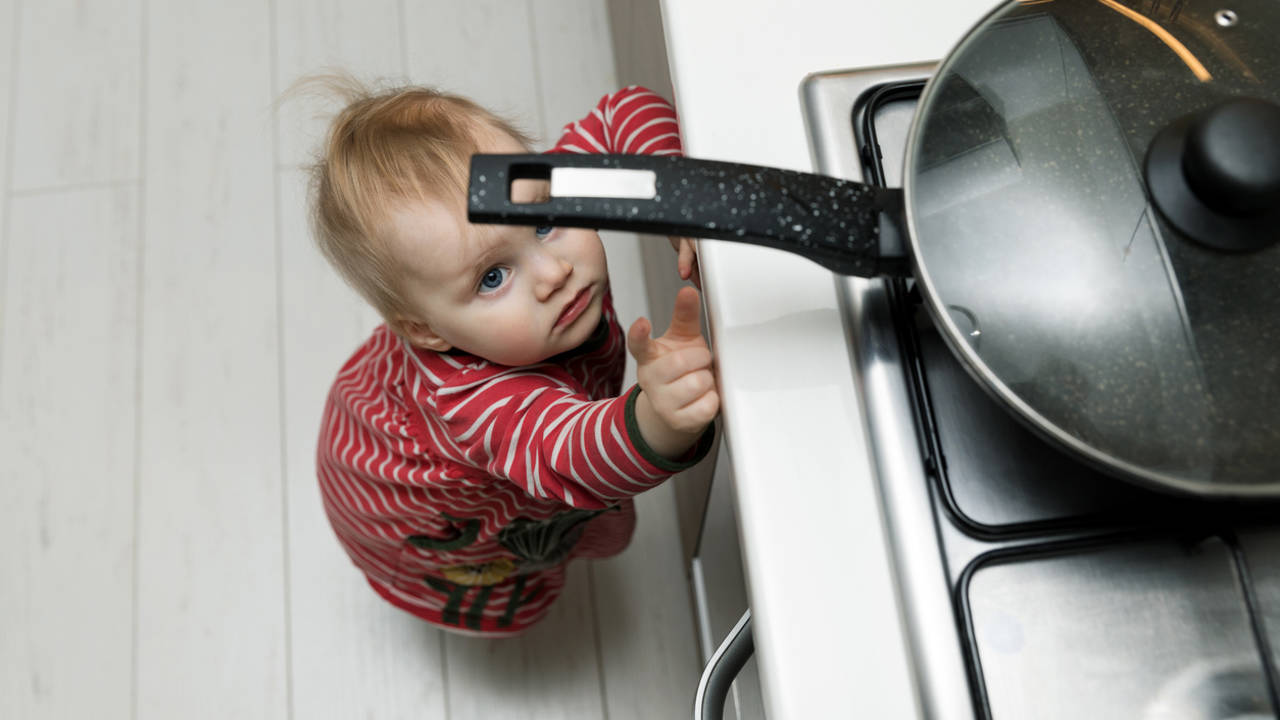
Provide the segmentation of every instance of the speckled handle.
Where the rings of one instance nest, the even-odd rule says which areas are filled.
[[[866,277],[903,272],[906,265],[902,253],[901,191],[881,189],[829,177],[767,167],[665,156],[552,154],[548,155],[482,155],[472,157],[468,212],[472,223],[570,226],[745,242],[797,253],[837,273]],[[552,168],[593,168],[654,171],[657,193],[651,198],[554,197],[545,203],[521,204],[510,201],[510,185],[516,179],[550,179]]]

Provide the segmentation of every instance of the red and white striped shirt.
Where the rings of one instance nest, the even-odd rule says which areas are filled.
[[[390,602],[430,622],[462,632],[502,636],[520,632],[544,616],[563,587],[565,562],[572,557],[607,557],[625,548],[634,525],[633,497],[700,459],[709,446],[710,431],[683,462],[668,462],[645,446],[634,420],[635,387],[619,397],[625,361],[624,338],[607,292],[602,321],[591,339],[573,351],[526,368],[502,366],[468,354],[417,349],[381,325],[343,366],[329,394],[317,450],[317,470],[325,509],[341,544],[375,589]],[[553,152],[680,154],[681,148],[673,108],[661,97],[635,86],[605,96],[586,118],[566,126]]]

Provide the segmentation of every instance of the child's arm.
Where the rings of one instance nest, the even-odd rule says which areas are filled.
[[[631,86],[604,96],[590,114],[580,120],[566,125],[556,146],[548,152],[601,154],[606,153],[668,155],[682,155],[682,149],[676,115],[673,107],[664,98],[641,86]]]
[[[411,412],[408,417],[411,435],[428,438],[433,451],[492,476],[508,479],[531,497],[553,499],[574,507],[599,509],[658,485],[671,475],[699,461],[712,444],[708,431],[685,454],[665,455],[650,447],[639,420],[642,392],[638,386],[618,397],[592,401],[572,377],[555,363],[516,368],[488,364],[466,365],[443,358],[457,368],[441,377],[442,386],[416,398],[415,402],[436,412]]]
[[[700,310],[698,292],[686,286],[677,295],[671,325],[661,338],[651,339],[648,319],[640,318],[631,326],[628,336],[630,350],[637,362],[637,376],[641,391],[635,403],[636,418],[642,437],[651,449],[670,460],[680,457],[694,445],[719,411],[719,399],[712,367],[712,355],[700,331]]]

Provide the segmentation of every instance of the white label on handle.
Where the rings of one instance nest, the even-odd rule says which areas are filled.
[[[550,193],[552,197],[589,197],[652,200],[656,195],[656,173],[651,170],[608,168],[551,168]]]

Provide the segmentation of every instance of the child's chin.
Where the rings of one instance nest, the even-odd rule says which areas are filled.
[[[571,329],[572,345],[571,349],[589,340],[602,320],[602,309],[597,298],[576,321]]]

